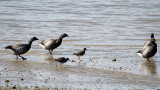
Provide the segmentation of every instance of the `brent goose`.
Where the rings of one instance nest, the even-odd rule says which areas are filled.
[[[156,40],[154,38],[150,38],[152,39],[144,45],[143,49],[138,51],[137,54],[145,58],[147,58],[148,62],[149,60],[149,58],[154,56],[155,55],[157,51],[157,47]],[[151,34],[151,36],[152,36],[152,35]]]
[[[57,67],[57,62],[62,63],[61,64],[61,68],[62,66],[62,64],[67,62],[69,59],[70,58],[61,57],[57,59],[54,60],[57,61],[56,63],[56,67]]]
[[[151,33],[151,40],[154,40],[156,43],[155,37],[154,39],[154,35],[155,34]],[[148,42],[146,42],[143,46],[143,48],[147,47],[150,42],[149,40]]]
[[[83,60],[80,60],[80,56],[83,56],[85,54],[85,50],[87,50],[85,47],[84,49],[76,53],[73,53],[73,55],[76,55],[81,62]]]
[[[22,58],[24,60],[26,60],[26,58],[22,57],[21,54],[23,54],[30,50],[32,42],[36,40],[40,40],[38,38],[34,37],[33,37],[29,40],[28,44],[24,44],[10,45],[5,47],[5,49],[9,49],[15,52],[14,53],[16,56],[18,60],[18,56]]]
[[[63,34],[57,39],[48,39],[42,41],[42,43],[41,41],[39,45],[46,49],[47,50],[49,50],[49,53],[52,54],[52,51],[56,48],[61,45],[62,41],[63,38],[66,37],[70,37],[65,33]]]

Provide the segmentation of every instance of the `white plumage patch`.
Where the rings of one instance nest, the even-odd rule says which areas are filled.
[[[141,57],[143,57],[141,53],[135,53]]]
[[[37,44],[43,48],[45,48],[45,46],[40,43],[39,44]]]

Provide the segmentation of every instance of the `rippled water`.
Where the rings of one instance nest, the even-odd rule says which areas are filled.
[[[48,38],[58,38],[62,33],[66,33],[71,37],[64,38],[63,42],[61,46],[54,50],[54,53],[50,58],[47,51],[37,45],[38,42],[33,42],[33,46],[29,52],[23,56],[28,58],[27,62],[41,62],[39,63],[49,62],[45,59],[52,58],[56,58],[64,56],[76,61],[75,63],[71,62],[67,62],[64,66],[66,65],[77,66],[78,64],[78,60],[76,56],[72,55],[73,53],[78,51],[85,47],[88,49],[85,56],[81,57],[83,61],[82,64],[86,63],[85,67],[88,68],[110,70],[116,71],[125,72],[142,75],[156,77],[160,78],[160,74],[159,45],[159,40],[160,35],[159,31],[160,25],[160,1],[158,0],[119,0],[55,0],[43,0],[45,1],[37,0],[0,0],[0,44],[1,42],[0,49],[0,61],[16,61],[15,56],[8,51],[4,51],[3,47],[9,45],[13,45],[19,43],[27,43],[30,38],[34,36],[38,37],[41,41]],[[140,57],[135,54],[142,46],[146,41],[150,39],[150,34],[154,32],[157,42],[158,46],[158,50],[157,54],[153,57],[153,61],[151,63]],[[115,62],[111,62],[115,58],[118,60]],[[97,62],[97,63],[90,62],[92,61]],[[0,69],[4,69],[1,66]]]

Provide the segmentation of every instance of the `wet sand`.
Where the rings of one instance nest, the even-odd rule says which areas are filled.
[[[105,68],[103,69],[89,68],[87,67],[87,63],[85,63],[85,61],[80,62],[80,64],[78,60],[74,60],[77,62],[68,61],[68,63],[73,63],[76,65],[70,65],[64,64],[62,68],[60,65],[56,68],[56,62],[50,58],[50,60],[45,60],[41,62],[36,62],[24,60],[12,60],[14,61],[8,60],[0,60],[0,67],[1,65],[0,72],[0,81],[1,85],[0,89],[9,89],[13,88],[22,89],[38,89],[36,88],[43,89],[65,89],[69,90],[80,89],[80,90],[85,89],[93,90],[94,89],[123,89],[158,89],[160,88],[159,83],[160,85],[160,78],[153,75],[143,75],[124,72],[121,71],[123,67],[116,68],[110,67],[111,69],[109,70]],[[99,62],[95,62],[93,65],[97,63]],[[112,59],[111,62],[113,62]],[[119,68],[120,71],[118,71]]]

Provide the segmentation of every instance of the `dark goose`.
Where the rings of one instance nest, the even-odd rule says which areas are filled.
[[[144,44],[144,45],[143,49],[138,51],[137,54],[145,58],[147,58],[148,61],[149,59],[149,58],[154,56],[155,55],[157,51],[157,47],[156,40],[153,38],[151,38],[151,40]],[[151,34],[151,36],[152,36],[152,35]]]
[[[5,47],[5,49],[9,49],[15,52],[14,53],[16,56],[18,60],[18,56],[22,58],[24,60],[25,60],[27,59],[23,57],[20,55],[24,54],[30,50],[32,42],[36,40],[40,40],[38,38],[34,37],[33,37],[29,40],[28,44],[22,44],[12,45]]]

